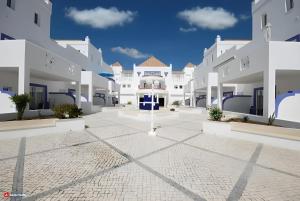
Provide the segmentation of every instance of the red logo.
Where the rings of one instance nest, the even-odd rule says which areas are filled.
[[[8,192],[4,192],[3,195],[4,198],[6,198],[10,197],[10,193]]]

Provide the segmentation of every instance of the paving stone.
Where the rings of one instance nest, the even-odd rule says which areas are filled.
[[[231,157],[237,158],[243,160],[249,160],[257,145],[256,143],[229,138],[216,136],[212,135],[203,134],[198,136],[197,137],[186,142],[186,144],[188,144],[204,149],[221,154]]]
[[[283,171],[300,176],[300,153],[297,151],[285,149],[277,148],[269,146],[264,146],[264,147],[257,162],[258,164],[263,165],[267,167]]]
[[[19,138],[17,139],[12,139],[0,140],[0,160],[3,159],[12,157],[16,157],[18,155],[18,151],[20,139]]]
[[[78,179],[111,167],[122,164],[128,160],[126,159],[102,143],[99,142],[78,146],[72,147],[65,149],[57,150],[50,152],[32,155],[25,157],[24,182],[24,193],[31,195],[43,192],[55,187],[66,184]]]
[[[140,161],[143,163],[169,178],[170,178],[179,184],[196,193],[207,200],[225,200],[229,194],[235,183],[238,179],[245,166],[244,162],[231,159],[198,150],[185,145],[178,145],[143,159]]]
[[[158,150],[162,148],[171,145],[173,142],[172,141],[159,138],[152,136],[147,136],[149,135],[143,133],[139,133],[139,134],[121,137],[112,139],[108,139],[107,142],[111,144],[127,154],[130,155],[135,158],[145,155]]]
[[[100,176],[94,178],[88,181],[71,187],[67,189],[65,189],[61,192],[57,192],[37,200],[43,201],[54,198],[57,199],[61,197],[66,197],[70,200],[106,200],[113,201],[117,200],[140,201],[154,201],[161,200],[178,201],[187,200],[185,201],[192,200],[178,190],[162,181],[161,179],[146,171],[140,167],[134,164],[129,164],[120,168]]]
[[[4,199],[2,196],[3,192],[11,192],[12,190],[13,179],[15,167],[16,167],[16,159],[8,159],[10,160],[0,161],[0,200]]]
[[[20,139],[0,140],[0,193],[12,190],[14,175],[23,175],[23,192],[30,198],[52,201],[63,200],[150,200],[190,200],[193,196],[194,200],[222,201],[227,200],[236,200],[228,197],[239,188],[238,184],[242,183],[244,187],[240,189],[240,200],[263,201],[268,200],[293,201],[300,200],[300,152],[263,145],[261,151],[257,152],[256,159],[252,160],[259,146],[255,143],[212,135],[198,134],[202,127],[201,121],[208,119],[206,115],[198,113],[179,112],[178,117],[161,119],[154,124],[162,126],[157,130],[159,137],[153,137],[146,135],[150,127],[150,123],[135,120],[118,116],[118,110],[112,110],[83,117],[90,127],[87,131],[36,136],[26,138],[24,172],[16,172],[17,157],[19,150]],[[131,157],[141,159],[135,161]],[[98,136],[100,140],[96,139],[93,135]]]
[[[255,200],[276,201],[300,201],[300,178],[298,178],[291,176],[279,173],[262,168],[256,167],[253,172],[251,177],[249,179],[248,184],[240,200]]]
[[[112,125],[114,126],[109,126],[98,128],[90,128],[87,130],[91,132],[100,138],[104,139],[108,138],[117,137],[122,135],[135,134],[141,131],[139,131],[139,130],[122,125]]]
[[[48,150],[66,147],[68,146],[86,143],[90,142],[95,141],[95,139],[85,132],[78,132],[70,131],[70,132],[54,134],[50,134],[31,137],[28,137],[26,141],[27,145],[26,150],[26,154],[30,154],[43,151]]]

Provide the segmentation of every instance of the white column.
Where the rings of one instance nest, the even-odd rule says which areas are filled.
[[[140,96],[141,95],[137,94],[137,108],[139,108],[140,102]]]
[[[194,90],[194,80],[191,80],[190,85],[190,107],[193,107],[195,101]]]
[[[81,108],[81,84],[78,80],[78,82],[76,82],[76,105],[79,107],[77,108]]]
[[[218,108],[222,110],[223,108],[222,109],[223,95],[223,84],[222,83],[218,83],[217,93],[218,103]]]
[[[265,117],[270,117],[275,111],[275,95],[276,75],[276,71],[272,69],[269,68],[269,70],[265,70],[264,73],[264,87],[263,106],[263,113]]]
[[[211,87],[209,84],[207,87],[206,103],[206,107],[209,107],[210,109],[211,105]]]
[[[88,102],[92,103],[93,101],[93,87],[91,83],[88,85]]]
[[[192,106],[195,107],[196,107],[196,94],[197,93],[193,92],[193,101]]]
[[[186,94],[184,90],[183,94],[184,106],[186,106],[185,101],[186,103],[186,99],[185,94]]]
[[[25,65],[21,66],[19,66],[18,73],[18,93],[19,95],[24,94],[29,94],[30,90],[29,91],[30,74],[29,69],[26,69]]]

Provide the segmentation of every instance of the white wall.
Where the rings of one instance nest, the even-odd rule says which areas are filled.
[[[293,96],[286,97],[286,98],[281,101],[280,105],[279,105],[277,118],[283,120],[291,121],[295,121],[300,122],[300,109],[299,105],[300,101],[300,94],[298,93]]]
[[[230,98],[225,101],[223,106],[223,110],[228,111],[230,111],[235,112],[248,114],[250,111],[250,107],[252,103],[252,97],[232,97],[234,98]]]
[[[299,0],[294,0],[294,7],[295,8],[286,13],[285,0],[256,0],[253,4],[252,10],[253,26],[252,24],[253,40],[261,43],[264,39],[264,33],[261,24],[261,18],[263,14],[267,14],[269,23],[271,23],[272,27],[272,36],[271,40],[276,41],[284,41],[291,38],[296,35],[300,34],[300,4]]]
[[[2,0],[4,1],[0,1],[0,34],[4,33],[16,39],[26,39],[45,47],[45,43],[47,43],[50,39],[50,24],[52,8],[52,2],[45,0],[15,0],[15,7],[16,8],[12,9],[6,6],[6,0]],[[34,22],[34,13],[38,13],[40,20],[39,27]]]
[[[11,113],[16,112],[16,108],[14,103],[12,102],[10,98],[11,96],[9,94],[3,93],[0,92],[0,101],[1,105],[0,110],[0,114],[7,113]]]
[[[13,92],[16,93],[18,92],[18,72],[11,72],[5,71],[0,68],[0,88],[9,87],[11,87]],[[14,69],[17,70],[17,68]]]

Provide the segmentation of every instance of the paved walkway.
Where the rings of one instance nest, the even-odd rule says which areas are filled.
[[[118,116],[117,110],[95,114],[85,117],[89,128],[82,132],[71,132],[0,141],[0,192],[9,192],[26,195],[23,200],[110,200],[168,200],[172,201],[195,200],[219,201],[224,200],[245,200],[300,201],[300,153],[292,150],[282,149],[255,143],[208,135],[201,133],[201,122],[205,117],[196,113],[180,113],[178,116],[159,120],[158,137],[150,137],[146,134],[150,127],[147,122],[135,120]],[[10,200],[22,200],[18,197]],[[0,200],[7,200],[1,196]]]

